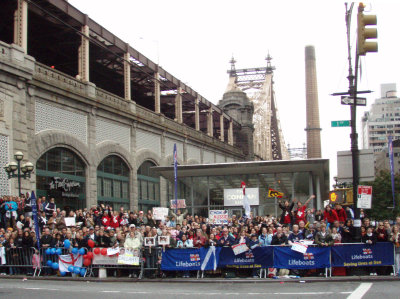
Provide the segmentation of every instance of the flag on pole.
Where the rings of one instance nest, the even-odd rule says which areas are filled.
[[[34,223],[35,232],[37,241],[37,246],[39,250],[40,248],[40,233],[38,221],[37,203],[36,198],[34,191],[32,191],[30,198],[31,198],[32,216]]]
[[[389,150],[388,148],[389,154],[390,167],[391,177],[392,190],[393,206],[393,210],[395,207],[395,193],[394,174],[394,170],[393,147],[393,143],[392,136],[388,136],[388,144]]]
[[[243,207],[245,211],[245,214],[246,218],[250,218],[250,206],[248,198],[245,192],[245,189],[246,185],[244,181],[243,183],[242,181],[241,186],[243,190]]]
[[[177,185],[178,187],[177,180],[177,163],[178,165],[177,158],[177,148],[175,143],[174,145],[173,155],[174,161],[174,178],[175,188],[174,192],[176,203],[177,201]],[[175,213],[177,213],[177,209],[178,205],[177,206],[176,204]]]

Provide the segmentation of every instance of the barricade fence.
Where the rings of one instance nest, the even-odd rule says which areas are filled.
[[[302,253],[292,250],[290,246],[273,246],[257,247],[236,255],[231,247],[214,247],[174,249],[167,249],[160,247],[144,248],[137,250],[106,248],[42,248],[38,250],[34,248],[4,248],[0,251],[3,273],[7,268],[9,274],[29,274],[40,275],[43,268],[43,274],[51,275],[59,272],[62,276],[71,271],[75,275],[104,277],[104,269],[124,270],[134,274],[141,278],[149,272],[158,274],[162,271],[200,271],[230,268],[238,268],[265,269],[269,268],[286,269],[332,269],[332,267],[363,267],[394,266],[395,260],[394,243],[383,242],[372,245],[360,243],[344,244],[337,244],[331,247],[317,247],[312,245],[308,246],[306,252]]]

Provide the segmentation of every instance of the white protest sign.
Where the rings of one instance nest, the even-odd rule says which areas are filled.
[[[233,245],[232,248],[233,251],[235,255],[236,255],[240,254],[249,250],[249,249],[246,244],[242,243],[242,244]]]
[[[120,251],[119,247],[115,247],[117,248],[107,248],[107,255],[110,256],[118,254]]]
[[[148,247],[154,247],[156,245],[155,242],[155,237],[145,237],[144,240],[144,245]]]
[[[76,225],[75,218],[76,217],[66,217],[64,218],[66,226],[69,227],[74,226]]]
[[[304,254],[305,253],[306,253],[308,246],[300,243],[293,243],[292,247],[290,248],[294,251],[299,252]]]
[[[372,195],[372,186],[363,186],[359,185],[358,188],[357,204],[357,208],[370,209],[371,209]]]
[[[168,216],[169,209],[167,208],[157,207],[153,207],[153,219],[156,220],[160,220],[164,221],[166,216]]]
[[[163,245],[170,245],[170,236],[158,236],[158,245],[162,246]]]
[[[212,224],[228,224],[228,210],[210,210],[209,213],[209,223]]]
[[[127,265],[133,265],[138,266],[139,264],[139,250],[135,249],[136,250],[132,250],[121,248],[119,253],[118,260],[118,264]]]

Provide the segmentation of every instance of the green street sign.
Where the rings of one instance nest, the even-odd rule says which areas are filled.
[[[342,120],[340,121],[331,121],[331,127],[350,127],[351,125],[351,124],[350,120]]]

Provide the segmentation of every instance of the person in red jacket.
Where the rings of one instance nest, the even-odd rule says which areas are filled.
[[[197,229],[196,231],[196,235],[193,239],[193,246],[197,248],[200,248],[205,246],[207,242],[206,236],[205,238],[203,235],[201,229]]]
[[[304,205],[299,201],[296,199],[293,200],[296,201],[297,201],[297,209],[295,212],[295,223],[298,224],[299,224],[300,221],[304,221],[305,224],[306,222],[306,215],[305,211],[309,202],[316,197],[313,194],[304,204]]]
[[[111,221],[111,212],[109,211],[105,211],[102,218],[102,226],[106,227],[104,228],[110,227]]]
[[[114,212],[111,218],[110,225],[111,227],[115,229],[116,228],[120,226],[120,219],[118,211],[114,211]]]
[[[343,209],[343,208],[340,204],[336,204],[335,207],[336,212],[338,217],[339,222],[341,222],[345,223],[347,219],[347,215],[345,209]]]
[[[323,220],[327,222],[329,225],[329,227],[332,227],[334,222],[334,221],[338,221],[338,216],[335,210],[333,209],[331,209],[330,205],[327,205],[325,208],[324,214],[324,218]]]

